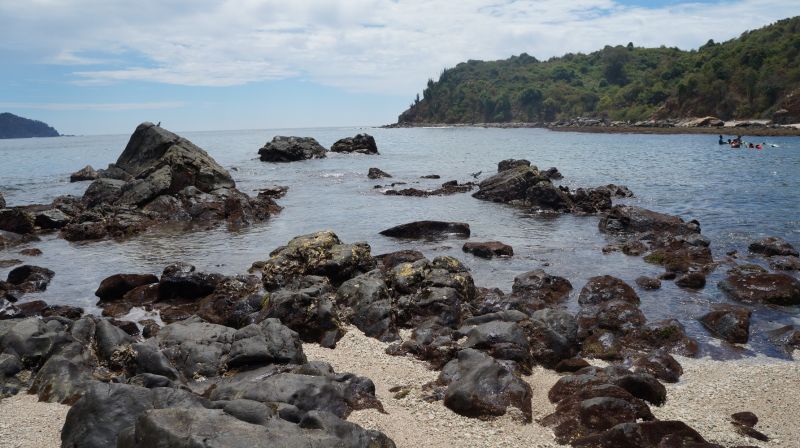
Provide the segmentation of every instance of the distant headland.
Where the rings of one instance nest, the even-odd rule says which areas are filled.
[[[43,122],[22,117],[9,113],[0,113],[0,139],[22,138],[41,137],[56,137],[60,136],[59,132],[54,128]]]

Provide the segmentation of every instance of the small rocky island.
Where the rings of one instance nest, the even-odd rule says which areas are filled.
[[[22,117],[7,112],[5,113],[0,113],[0,139],[24,138],[41,137],[56,137],[60,136],[57,130],[43,122]]]

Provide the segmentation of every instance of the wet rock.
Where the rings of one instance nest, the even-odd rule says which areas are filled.
[[[641,276],[643,277],[638,277],[635,281],[637,285],[641,288],[645,290],[655,290],[661,288],[661,282],[658,278],[647,277]]]
[[[797,328],[791,325],[787,325],[771,331],[768,333],[771,341],[777,345],[783,348],[790,353],[794,350],[800,349],[800,329]]]
[[[689,272],[679,276],[675,280],[675,284],[680,287],[684,288],[695,289],[702,289],[706,283],[706,279],[704,274],[700,272]]]
[[[272,141],[267,143],[258,151],[261,161],[272,162],[287,162],[317,158],[322,158],[326,157],[326,150],[314,138],[306,137],[295,137],[275,136]]]
[[[403,196],[418,197],[441,196],[463,193],[473,190],[474,183],[458,184],[457,181],[451,181],[443,184],[440,188],[434,189],[425,189],[409,188],[398,190],[388,190],[384,192],[385,195],[390,196]]]
[[[368,134],[357,134],[356,136],[344,138],[339,140],[332,145],[331,152],[344,153],[375,154],[378,154],[377,146],[373,137]]]
[[[11,208],[7,209],[0,209],[0,230],[20,234],[28,234],[33,233],[35,229],[34,218],[32,214],[19,208]]]
[[[357,448],[361,447],[394,448],[394,444],[388,437],[376,431],[367,430],[327,413],[310,412],[301,421],[294,423],[278,418],[268,418],[255,424],[233,415],[229,409],[194,409],[172,408],[144,412],[127,434],[122,437],[117,445],[121,448],[146,448],[163,445],[178,448],[187,448],[201,445],[205,446],[246,447],[257,446],[268,440],[270,445],[291,448],[317,448],[328,447]]]
[[[281,186],[275,185],[259,189],[258,197],[266,197],[272,199],[277,199],[281,198],[286,195],[289,190],[289,186]]]
[[[514,374],[512,370],[482,352],[472,349],[464,349],[459,352],[457,358],[446,364],[436,382],[447,387],[444,393],[444,405],[457,413],[470,417],[481,417],[501,415],[505,414],[509,406],[515,407],[522,412],[527,423],[532,420],[531,398],[532,394],[530,386]]]
[[[524,203],[527,197],[527,193],[528,189],[541,179],[537,167],[521,164],[516,164],[507,168],[484,180],[479,185],[479,191],[473,194],[474,198],[496,202],[513,203]]]
[[[254,264],[251,270],[261,271],[264,287],[269,290],[274,290],[281,286],[286,285],[295,279],[307,275],[323,276],[327,278],[335,285],[363,273],[371,271],[376,265],[375,261],[370,252],[370,246],[366,243],[343,244],[333,232],[326,231],[295,237],[285,246],[277,249],[270,253],[270,259],[264,262]]]
[[[368,169],[368,175],[367,175],[369,179],[389,178],[393,177],[391,175],[383,171],[378,168],[373,167]]]
[[[464,252],[471,253],[478,257],[490,259],[496,256],[500,257],[501,256],[506,257],[513,256],[513,249],[511,246],[498,241],[491,241],[487,242],[468,242],[463,245],[462,249]]]
[[[686,223],[679,217],[656,212],[635,206],[621,206],[617,205],[610,210],[600,219],[599,227],[602,232],[614,234],[623,233],[664,232],[675,235],[685,235],[699,232],[699,227],[695,222]]]
[[[425,258],[421,252],[414,250],[403,250],[399,251],[393,252],[385,254],[377,255],[374,258],[380,263],[382,270],[387,271],[392,269],[396,266],[403,263],[412,263],[418,260]]]
[[[125,181],[113,179],[98,179],[91,183],[85,192],[83,198],[84,203],[89,207],[93,207],[108,203],[113,203],[120,197],[122,188],[125,184]]]
[[[60,229],[67,225],[72,218],[58,209],[54,208],[35,213],[34,221],[35,225],[42,229],[48,230],[53,229]]]
[[[719,288],[735,300],[747,303],[759,303],[788,306],[800,304],[800,281],[788,275],[779,273],[760,273],[738,274],[734,273],[718,283]]]
[[[12,232],[9,232],[4,230],[0,230],[0,249],[6,249],[34,241],[39,241],[39,238],[33,235],[28,234],[24,235]]]
[[[436,174],[428,174],[430,175],[426,175],[420,176],[420,179],[440,179],[441,177],[440,175]]]
[[[115,274],[103,280],[94,294],[102,300],[111,300],[121,298],[130,291],[138,287],[149,284],[158,283],[159,279],[155,275],[149,274]]]
[[[767,256],[789,256],[798,257],[800,254],[789,242],[781,238],[772,236],[774,237],[766,237],[750,244],[748,248],[750,252],[761,254]]]
[[[747,343],[749,336],[749,332],[750,320],[752,312],[748,309],[742,307],[728,306],[721,306],[716,309],[706,314],[699,319],[702,324],[716,337],[731,343]]]
[[[6,201],[1,191],[0,193],[0,209],[6,208]]]
[[[194,266],[188,265],[172,265],[165,268],[159,280],[158,296],[160,300],[180,299],[195,300],[213,293],[219,284],[225,279],[221,274],[195,272]],[[142,281],[150,281],[151,277],[147,277]]]
[[[469,237],[470,233],[470,229],[469,224],[456,222],[430,221],[416,221],[387,229],[380,232],[381,235],[399,238],[426,238],[439,237],[447,235],[454,235],[460,237]]]
[[[642,372],[651,374],[660,380],[665,382],[674,383],[678,381],[683,372],[682,366],[669,354],[663,350],[656,350],[656,351],[641,355],[636,356],[633,360],[632,365],[635,372]]]
[[[45,290],[56,273],[48,269],[36,266],[28,265],[24,265],[16,268],[9,272],[7,278],[7,282],[11,285],[14,290],[25,293],[36,292],[40,292]]]
[[[22,260],[16,259],[3,259],[5,260],[0,260],[0,268],[4,269],[10,267],[18,265],[23,263]]]
[[[263,307],[256,317],[257,322],[270,318],[279,319],[282,323],[298,333],[303,341],[318,343],[324,347],[333,348],[338,340],[344,335],[343,325],[334,304],[335,296],[333,288],[327,278],[315,276],[306,276],[298,279],[293,283],[284,288],[269,294],[265,299]]]
[[[637,351],[645,352],[657,349],[663,349],[670,353],[678,354],[682,356],[693,357],[699,352],[699,345],[697,341],[687,336],[685,329],[681,323],[674,319],[666,319],[647,323],[646,325],[638,329],[631,334],[625,337],[627,346]]]
[[[70,175],[70,182],[75,182],[91,180],[96,180],[99,176],[98,174],[91,165],[88,165],[83,168],[75,172]]]
[[[118,438],[123,431],[134,425],[138,418],[147,410],[174,407],[188,408],[201,407],[205,404],[205,400],[184,390],[165,388],[150,389],[126,384],[112,384],[95,382],[81,399],[68,411],[61,436],[63,446],[76,446],[90,448],[102,448],[117,445]]]
[[[514,278],[514,282],[512,288],[513,295],[524,297],[529,300],[537,301],[541,301],[548,305],[552,305],[563,302],[569,295],[573,288],[570,282],[565,278],[551,275],[540,269],[536,269],[519,275]]]
[[[792,256],[773,256],[769,258],[769,264],[771,268],[775,270],[794,271],[800,271],[800,258]]]
[[[630,333],[642,327],[646,323],[646,318],[637,305],[623,300],[613,300],[593,305],[583,306],[577,317],[578,325],[578,338],[584,339],[601,330],[608,330],[618,335],[622,335]]]
[[[638,304],[640,301],[638,296],[632,288],[622,280],[610,275],[591,277],[579,293],[578,302],[582,305],[594,305],[613,300],[619,300],[634,304]]]

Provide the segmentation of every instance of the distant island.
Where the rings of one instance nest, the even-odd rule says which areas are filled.
[[[0,139],[41,137],[56,137],[61,135],[57,130],[43,122],[22,117],[9,113],[0,113]]]
[[[640,48],[633,44],[610,46],[589,54],[570,54],[541,61],[525,53],[500,61],[469,61],[443,71],[437,81],[429,80],[421,98],[417,97],[407,110],[400,115],[396,126],[415,126],[433,124],[506,123],[550,123],[578,118],[601,120],[608,126],[611,122],[628,123],[695,117],[713,117],[721,120],[760,119],[778,124],[800,123],[800,16],[782,20],[760,29],[743,33],[740,37],[721,43],[710,40],[697,50],[685,51],[675,48]]]

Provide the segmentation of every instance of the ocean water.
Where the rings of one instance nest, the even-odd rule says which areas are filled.
[[[26,257],[17,253],[22,248],[0,251],[0,259],[18,258],[57,272],[48,290],[24,299],[81,306],[96,313],[94,291],[104,277],[121,272],[159,272],[170,262],[187,261],[201,270],[232,274],[245,272],[254,261],[267,259],[269,252],[295,236],[321,230],[334,230],[344,242],[368,241],[375,254],[404,249],[420,249],[426,256],[451,255],[465,261],[478,285],[510,290],[515,275],[537,268],[568,278],[574,287],[568,307],[575,311],[578,293],[590,276],[612,274],[632,284],[636,276],[657,276],[663,269],[619,253],[603,254],[601,248],[609,242],[597,229],[598,217],[542,216],[516,207],[476,200],[468,194],[423,198],[385,196],[373,186],[406,181],[409,187],[433,188],[448,180],[471,181],[470,173],[481,171],[481,179],[495,173],[498,160],[524,157],[541,168],[557,167],[565,177],[559,183],[573,187],[614,183],[628,186],[637,196],[625,202],[699,221],[717,260],[736,249],[743,260],[764,264],[759,258],[748,259],[746,247],[754,239],[769,235],[780,236],[800,248],[800,138],[758,138],[780,147],[761,150],[734,150],[718,145],[716,135],[689,135],[583,134],[531,129],[438,128],[427,129],[313,128],[179,133],[203,148],[232,173],[240,190],[251,194],[268,185],[289,185],[289,193],[277,202],[285,209],[269,221],[233,233],[224,227],[181,233],[155,230],[124,241],[70,243],[51,235],[32,245],[44,251],[41,257]],[[130,135],[0,140],[0,188],[10,205],[45,203],[62,194],[82,195],[89,182],[68,183],[69,174],[88,164],[98,169],[117,159]],[[728,301],[715,284],[725,276],[725,265],[715,271],[702,291],[683,290],[666,280],[658,291],[638,291],[647,319],[678,318],[701,343],[705,353],[713,356],[786,355],[769,343],[766,332],[787,324],[800,324],[800,309],[755,306],[749,345],[735,348],[712,339],[696,320],[715,303]],[[365,131],[375,136],[381,154],[377,156],[331,154],[328,158],[284,164],[260,163],[256,151],[275,135],[311,136],[327,147],[340,138]],[[380,230],[421,218],[468,222],[472,229],[471,241],[499,240],[512,245],[516,255],[507,259],[482,260],[460,251],[464,240],[404,241],[380,236]],[[370,180],[365,176],[369,167],[377,167],[393,175],[392,179]],[[441,175],[439,180],[419,179],[428,173]]]

